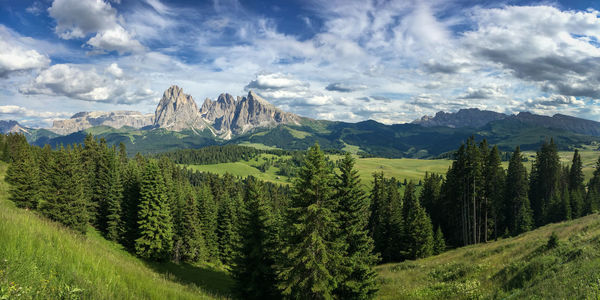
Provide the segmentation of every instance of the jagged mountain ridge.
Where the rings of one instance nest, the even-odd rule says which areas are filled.
[[[512,122],[518,122],[529,125],[564,130],[580,134],[595,136],[600,136],[600,122],[559,114],[548,116],[539,115],[528,112],[521,112],[515,115],[511,115],[485,110],[480,110],[476,108],[471,108],[467,109],[461,109],[454,113],[449,113],[441,111],[434,116],[425,116],[420,119],[413,121],[412,124],[417,124],[426,127],[474,128],[478,129],[490,124],[500,124]]]
[[[16,133],[29,134],[30,130],[29,129],[22,126],[16,121],[12,120],[0,120],[0,133],[5,134],[12,133]]]
[[[207,98],[199,109],[192,96],[185,94],[182,88],[173,85],[165,91],[155,111],[154,115],[131,111],[99,112],[81,112],[74,115],[69,119],[54,121],[51,131],[63,135],[72,133],[96,126],[107,126],[118,128],[125,126],[136,128],[141,128],[149,126],[175,131],[189,130],[198,131],[210,130],[213,135],[226,139],[230,139],[234,136],[246,133],[258,127],[270,127],[285,124],[299,125],[302,118],[297,115],[280,110],[250,90],[247,96],[234,98],[229,94],[221,94],[215,102]]]

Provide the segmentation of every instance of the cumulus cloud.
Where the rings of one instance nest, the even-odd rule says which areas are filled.
[[[469,87],[464,95],[459,97],[459,99],[495,99],[500,97],[504,97],[503,88],[495,84],[491,84],[478,88],[473,88]]]
[[[472,50],[473,55],[483,61],[494,63],[511,72],[515,77],[538,84],[544,90],[568,96],[600,97],[600,49],[595,41],[600,40],[600,19],[597,11],[562,11],[552,6],[507,6],[502,8],[486,9],[474,9],[472,17],[479,28],[465,33],[463,41],[466,47]]]
[[[245,88],[247,90],[253,89],[262,90],[277,90],[293,88],[295,89],[300,88],[304,88],[308,87],[308,84],[292,78],[291,76],[280,73],[274,73],[272,74],[263,74],[257,75],[256,79],[251,81]]]
[[[95,50],[89,53],[96,54],[115,51],[121,54],[141,51],[145,48],[123,26],[124,21],[118,17],[117,12],[109,3],[102,0],[54,0],[51,7],[48,10],[50,16],[56,20],[55,33],[64,39],[84,38],[91,34],[95,33],[95,35],[85,43]]]
[[[23,94],[30,95],[41,94],[55,96],[64,96],[74,99],[95,102],[136,103],[144,100],[153,95],[152,90],[136,88],[135,82],[120,80],[113,73],[121,69],[115,64],[110,65],[107,69],[107,74],[99,74],[95,68],[85,68],[76,65],[60,64],[56,64],[44,70],[31,82],[20,87],[19,91]]]
[[[539,108],[557,107],[572,106],[580,106],[580,107],[585,105],[584,101],[577,98],[573,96],[555,95],[557,94],[546,97],[544,96],[533,99],[528,99],[525,103],[528,107]]]
[[[29,109],[21,106],[13,105],[0,105],[0,116],[6,116],[10,115],[12,117],[24,117],[47,118],[63,118],[68,117],[72,114],[63,112],[58,112],[38,111]]]
[[[45,55],[31,48],[24,42],[23,37],[19,36],[2,25],[0,25],[0,77],[6,77],[11,73],[29,70],[42,68],[46,66],[50,63],[50,59]]]

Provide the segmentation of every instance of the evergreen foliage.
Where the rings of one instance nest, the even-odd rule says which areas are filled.
[[[412,259],[423,258],[432,255],[434,250],[434,246],[433,231],[431,221],[424,209],[414,195],[414,186],[411,181],[406,188],[404,198],[404,206],[409,208],[406,216],[405,223],[406,241],[408,258]]]
[[[12,157],[12,162],[8,168],[5,180],[10,184],[9,195],[9,199],[13,201],[17,207],[32,209],[36,209],[38,205],[39,199],[40,185],[39,170],[32,148],[22,136],[14,146],[14,154]]]
[[[139,236],[136,240],[135,245],[136,252],[140,257],[153,260],[164,260],[169,258],[171,249],[173,245],[173,228],[168,201],[163,179],[156,161],[150,160],[147,164],[142,176],[140,191],[140,202],[138,212],[138,232]]]

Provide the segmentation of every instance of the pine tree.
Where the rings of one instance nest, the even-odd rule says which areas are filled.
[[[136,253],[142,258],[154,260],[163,260],[168,258],[173,245],[173,228],[168,201],[163,179],[156,161],[151,160],[147,164],[144,171],[140,188],[140,202],[138,212],[138,229],[139,237],[135,242]]]
[[[122,213],[123,189],[121,178],[121,165],[119,160],[115,153],[114,149],[106,152],[105,154],[109,163],[109,189],[106,194],[105,204],[106,220],[106,225],[105,234],[108,240],[119,241],[124,234],[125,229],[121,219]]]
[[[443,179],[442,176],[437,175],[433,173],[426,172],[422,190],[420,195],[419,200],[421,204],[425,209],[428,214],[431,218],[433,224],[438,226],[441,222],[443,217],[443,213],[440,209],[441,205],[441,187]]]
[[[518,234],[532,230],[534,222],[533,219],[533,213],[530,207],[529,198],[521,194],[518,199],[514,202],[519,203],[519,207],[516,215],[514,227],[513,231],[513,235],[518,235]]]
[[[217,222],[218,208],[213,196],[208,185],[204,184],[199,187],[197,193],[199,217],[202,232],[205,243],[205,247],[209,260],[213,261],[218,260],[219,254],[217,231]]]
[[[588,187],[587,192],[583,205],[583,215],[586,215],[597,212],[600,206],[600,156],[596,162],[596,166],[592,177],[588,183]]]
[[[505,222],[504,226],[511,234],[516,235],[522,233],[524,229],[532,227],[531,226],[532,215],[529,215],[531,211],[527,194],[528,190],[527,171],[522,162],[522,155],[518,146],[513,153],[509,162],[506,179],[505,200],[505,210],[504,215]]]
[[[123,196],[121,211],[122,214],[121,219],[123,222],[124,231],[121,243],[129,249],[133,251],[135,250],[135,241],[138,237],[138,212],[140,201],[140,192],[141,176],[139,167],[135,161],[129,161],[124,167],[122,172]]]
[[[484,220],[485,227],[484,232],[484,241],[488,242],[488,231],[487,226],[489,222],[487,216],[490,212],[492,218],[494,239],[498,237],[499,231],[498,224],[502,224],[504,215],[503,213],[505,204],[504,201],[505,175],[504,170],[501,165],[500,155],[497,146],[494,146],[488,154],[486,160],[483,172],[484,180],[484,211],[485,215]]]
[[[53,161],[51,173],[44,175],[49,177],[49,186],[44,191],[48,193],[45,198],[40,207],[40,212],[47,217],[79,232],[86,233],[88,218],[87,206],[84,188],[85,180],[85,174],[81,168],[80,159],[75,153],[61,146],[59,150],[53,153]]]
[[[406,242],[408,255],[408,258],[412,259],[423,258],[432,255],[434,245],[432,224],[429,217],[414,195],[414,186],[411,181],[407,186],[405,191],[404,204],[405,210],[407,214],[405,221]]]
[[[338,289],[334,292],[339,299],[365,299],[372,298],[377,291],[377,275],[372,266],[377,262],[378,258],[372,254],[374,250],[374,242],[368,234],[367,227],[369,212],[369,204],[368,199],[361,188],[358,171],[354,169],[354,160],[348,152],[340,163],[339,168],[340,173],[336,176],[335,193],[339,207],[338,212],[341,238],[347,246],[346,253],[342,263],[345,268]]]
[[[245,209],[242,214],[240,222],[241,246],[237,253],[235,264],[232,272],[236,281],[235,289],[240,298],[245,299],[277,299],[281,297],[275,285],[276,281],[275,262],[276,244],[276,240],[273,221],[269,206],[267,204],[264,195],[264,189],[262,184],[252,177],[246,178],[244,202],[245,202]]]
[[[577,148],[574,153],[571,166],[569,170],[568,190],[570,194],[571,211],[573,219],[582,216],[583,212],[583,196],[585,192],[584,181],[584,175],[582,169],[583,168],[582,164],[581,157]]]
[[[225,192],[219,200],[217,231],[219,253],[219,257],[221,261],[225,266],[230,268],[234,266],[234,261],[236,253],[236,250],[239,246],[239,234],[237,226],[237,217],[236,208],[233,199]]]
[[[31,209],[36,209],[39,201],[39,191],[40,187],[39,178],[39,169],[32,149],[23,137],[23,138],[19,140],[15,146],[16,151],[13,156],[11,164],[9,164],[5,180],[10,183],[9,192],[9,199],[14,202],[17,207]]]
[[[338,225],[333,211],[337,206],[333,198],[332,181],[331,171],[328,167],[323,153],[317,144],[309,149],[294,185],[294,193],[291,206],[288,212],[288,224],[289,231],[285,251],[286,258],[279,273],[279,287],[285,297],[311,299],[331,299],[337,286],[340,273],[339,268],[343,249],[334,236],[338,233]]]
[[[436,231],[434,235],[434,239],[433,254],[438,255],[436,254],[440,254],[444,252],[446,248],[444,237],[442,232],[441,227],[438,226]]]
[[[182,247],[182,257],[184,261],[196,262],[202,259],[206,258],[206,254],[205,243],[203,238],[195,193],[190,185],[186,185],[184,192],[184,196],[186,200],[185,211],[182,222],[182,231],[181,235]]]
[[[557,148],[552,139],[549,143],[545,142],[537,153],[535,162],[532,168],[530,179],[530,183],[529,196],[534,218],[534,222],[536,226],[541,226],[546,224],[551,221],[550,213],[552,198],[558,196],[560,199],[559,185],[561,168]]]

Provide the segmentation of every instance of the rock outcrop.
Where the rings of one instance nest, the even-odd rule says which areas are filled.
[[[154,124],[157,127],[175,131],[179,131],[187,129],[198,130],[202,130],[206,128],[207,124],[202,118],[195,102],[191,96],[184,93],[180,87],[174,85],[165,91],[155,111]]]
[[[17,121],[11,120],[0,120],[0,133],[2,134],[15,133],[28,134],[29,130],[26,128],[20,125]]]
[[[176,131],[188,130],[201,131],[208,129],[215,135],[225,139],[229,139],[236,135],[244,134],[258,127],[270,127],[282,124],[300,124],[301,118],[297,115],[280,110],[250,90],[246,97],[239,97],[235,98],[231,95],[226,93],[220,95],[215,102],[207,98],[199,109],[192,96],[185,94],[182,88],[173,85],[165,91],[153,115],[149,114],[145,115],[138,112],[127,111],[105,112],[83,112],[73,115],[70,119],[54,121],[52,131],[59,134],[68,134],[95,126],[104,125],[119,128],[123,126],[138,128],[149,126]]]
[[[441,111],[437,113],[434,117],[428,116],[424,116],[420,119],[414,121],[411,123],[421,125],[425,127],[434,127],[438,126],[456,128],[468,127],[475,128],[479,128],[487,124],[492,121],[501,120],[509,117],[508,115],[492,111],[482,110],[475,108],[471,108],[467,109],[461,109],[455,113],[448,113]]]
[[[58,134],[68,134],[96,126],[107,126],[119,128],[126,126],[137,128],[153,125],[153,116],[150,114],[144,114],[134,111],[114,111],[110,112],[94,111],[92,112],[80,112],[73,115],[70,119],[62,120],[55,120],[52,127],[50,130]]]

